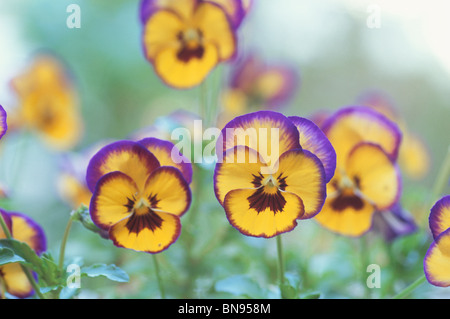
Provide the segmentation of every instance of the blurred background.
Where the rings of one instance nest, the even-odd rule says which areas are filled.
[[[284,0],[255,0],[238,33],[240,52],[256,52],[265,60],[288,65],[298,72],[301,80],[294,96],[282,110],[285,115],[308,116],[319,110],[335,110],[343,106],[356,104],[358,97],[370,90],[380,91],[389,96],[410,130],[421,136],[427,147],[431,160],[430,171],[420,181],[404,179],[403,205],[417,218],[421,231],[393,243],[389,252],[398,260],[396,265],[389,264],[383,241],[373,236],[370,262],[380,264],[382,271],[382,288],[370,291],[371,297],[387,297],[423,274],[422,263],[424,254],[431,243],[426,222],[429,210],[422,209],[449,146],[450,90],[449,1],[328,0],[312,1]],[[104,139],[123,139],[181,108],[198,114],[201,96],[200,87],[187,90],[175,90],[162,83],[142,54],[141,27],[138,17],[139,1],[121,0],[58,0],[7,0],[0,3],[0,103],[7,111],[17,106],[17,98],[10,86],[11,79],[24,71],[37,52],[51,52],[60,58],[69,69],[79,96],[84,128],[82,140],[71,152],[81,151]],[[219,204],[210,198],[214,198],[212,187],[199,208],[208,218],[197,223],[199,235],[195,240],[193,259],[187,259],[183,244],[176,243],[164,253],[164,276],[183,283],[200,298],[241,296],[226,285],[236,276],[250,274],[251,283],[246,289],[263,286],[270,292],[276,282],[276,259],[275,241],[243,237],[230,227]],[[47,235],[49,249],[56,257],[71,208],[59,197],[58,180],[63,155],[47,148],[33,135],[8,134],[1,140],[0,161],[0,181],[10,192],[10,209],[23,212],[31,216],[42,225]],[[358,297],[363,294],[365,273],[354,274],[362,265],[357,253],[360,248],[360,241],[331,234],[312,221],[304,221],[293,231],[285,235],[287,272],[309,290],[322,292],[325,298]],[[78,225],[74,225],[67,248],[67,255],[73,259],[82,256],[86,264],[101,262],[118,264],[130,274],[130,283],[121,285],[97,279],[82,279],[87,288],[80,296],[110,298],[157,297],[157,287],[148,255],[117,248]],[[218,90],[227,83],[232,62],[216,67],[208,80],[208,88]],[[450,291],[425,284],[413,295],[420,298],[450,297]],[[81,8],[81,28],[67,28],[66,21],[69,15],[65,9],[74,2]],[[220,238],[216,248],[206,248],[208,239]],[[172,296],[178,298],[176,287],[167,289]],[[197,271],[194,282],[188,282],[191,271]],[[379,18],[374,25],[374,15],[378,12]]]

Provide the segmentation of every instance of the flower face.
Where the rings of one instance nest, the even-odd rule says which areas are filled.
[[[141,5],[141,17],[144,27],[142,38],[145,56],[153,65],[156,72],[165,83],[176,88],[189,88],[200,84],[208,74],[219,62],[228,60],[234,56],[236,49],[236,41],[235,30],[226,13],[221,6],[209,1],[191,0],[144,0]]]
[[[79,113],[77,95],[62,65],[55,58],[48,56],[41,56],[36,59],[28,71],[12,80],[12,85],[19,99],[19,106],[17,112],[14,116],[16,121],[15,125],[24,127],[37,131],[49,145],[55,148],[64,150],[73,147],[79,140],[81,136],[82,126],[81,117]]]
[[[336,151],[337,161],[336,172],[331,180],[327,185],[327,198],[321,213],[315,218],[321,225],[337,233],[350,236],[359,236],[369,230],[372,225],[373,214],[377,211],[386,211],[396,204],[401,192],[401,178],[395,161],[401,136],[396,126],[382,115],[366,108],[351,107],[339,111],[324,124],[324,132],[329,138]]]
[[[7,212],[0,209],[0,212],[5,220],[7,225],[10,229],[12,237],[17,240],[27,244],[39,255],[46,250],[46,239],[43,230],[37,223],[27,216],[20,213],[12,212]],[[19,263],[11,263],[1,266],[0,267],[0,276],[5,285],[7,292],[19,298],[25,298],[31,296],[33,293],[33,289]],[[0,238],[6,238],[6,237],[1,228],[0,229]]]
[[[238,117],[226,125],[222,131],[223,145],[218,144],[218,150],[224,149],[223,156],[216,166],[214,177],[215,193],[219,202],[224,208],[229,222],[243,234],[251,236],[268,238],[293,229],[297,224],[296,220],[310,218],[319,212],[325,200],[325,171],[321,162],[314,154],[301,148],[299,142],[299,132],[290,120],[279,113],[267,111],[261,111]],[[277,134],[267,133],[266,128],[280,130]],[[274,136],[277,136],[276,143],[272,144]],[[250,129],[254,129],[255,135],[252,134]],[[250,139],[240,138],[246,135]],[[233,135],[231,129],[236,129]],[[275,158],[270,155],[277,154]],[[278,148],[276,152],[274,145]]]
[[[169,247],[178,238],[181,228],[180,217],[186,212],[190,205],[191,197],[189,186],[183,174],[179,169],[172,166],[161,166],[157,158],[142,144],[129,141],[120,141],[108,145],[101,149],[90,161],[87,171],[87,185],[93,192],[90,207],[91,218],[99,228],[109,231],[109,235],[116,246],[152,253],[157,253]],[[165,148],[161,147],[158,152]],[[155,145],[151,146],[158,149]]]
[[[3,137],[7,130],[7,116],[6,112],[2,106],[0,104],[0,139]]]
[[[429,218],[429,224],[434,240],[427,252],[424,261],[424,269],[427,280],[435,286],[446,287],[450,286],[450,195],[447,195],[435,203],[431,210]]]

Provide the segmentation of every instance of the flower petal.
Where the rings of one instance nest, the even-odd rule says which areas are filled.
[[[318,126],[308,119],[296,116],[288,117],[292,121],[299,131],[300,135],[300,144],[303,149],[309,151],[318,157],[324,166],[326,178],[326,182],[330,181],[334,174],[336,166],[336,155],[335,150],[326,136]]]
[[[432,234],[435,240],[443,232],[450,228],[450,194],[442,198],[435,203],[431,210],[429,217],[429,224]]]
[[[89,189],[93,192],[97,181],[104,175],[113,171],[120,171],[126,174],[134,180],[140,189],[144,186],[145,182],[152,171],[161,166],[155,156],[148,151],[145,147],[138,143],[130,141],[119,141],[110,144],[102,148],[93,156],[88,165],[86,177],[86,181]]]
[[[321,209],[325,201],[326,193],[325,172],[322,164],[316,156],[310,152],[305,150],[292,150],[286,152],[280,157],[278,170],[276,174],[278,179],[283,178],[286,185],[284,189],[285,191],[296,194],[303,201],[305,212],[301,219],[308,219],[316,215]]]
[[[442,287],[446,287],[450,286],[450,229],[443,232],[437,237],[428,250],[424,259],[424,271],[428,282],[436,286]]]
[[[21,265],[18,263],[12,263],[0,266],[0,273],[2,274],[2,278],[1,278],[4,282],[8,293],[19,298],[26,298],[32,295],[34,291],[28,279],[22,269]]]
[[[156,54],[154,62],[155,71],[167,85],[177,88],[182,89],[190,88],[201,83],[218,62],[219,60],[217,47],[213,44],[209,43],[205,43],[203,47],[203,52],[198,56],[190,58],[186,61],[179,57],[180,48],[176,47],[169,47],[161,50]]]
[[[374,207],[366,201],[351,193],[347,193],[336,196],[328,197],[320,213],[315,216],[316,221],[322,226],[334,232],[342,235],[355,237],[360,236],[367,232],[371,228],[372,222],[372,217],[375,211]]]
[[[127,175],[121,172],[116,171],[108,173],[102,177],[98,182],[90,203],[90,212],[93,222],[99,227],[107,231],[111,226],[131,214],[130,202],[134,200],[138,190],[136,183]]]
[[[267,206],[264,210],[260,211],[251,206],[251,198],[257,190],[253,189],[238,189],[229,192],[225,195],[224,206],[227,217],[230,223],[242,233],[249,236],[262,237],[268,238],[291,230],[297,226],[296,220],[303,215],[304,209],[302,201],[297,195],[287,192],[281,192],[283,203],[282,211],[274,211],[271,207]]]
[[[223,160],[217,163],[216,166],[214,176],[214,188],[216,197],[222,206],[226,194],[232,190],[246,188],[257,188],[253,182],[254,178],[261,173],[261,168],[266,167],[266,166],[256,151],[246,146],[236,146],[235,148],[229,149],[224,153]]]
[[[151,253],[157,253],[167,249],[170,245],[176,241],[179,236],[181,228],[181,225],[179,217],[168,213],[160,212],[150,212],[151,215],[143,215],[137,216],[133,215],[122,220],[112,226],[109,232],[110,237],[116,246]],[[129,225],[136,225],[140,223],[139,227],[132,227]]]
[[[397,166],[379,145],[368,143],[361,143],[354,148],[349,155],[346,165],[346,169],[347,175],[367,200],[373,204],[377,209],[382,211],[390,208],[399,201],[401,193],[401,177]]]
[[[24,242],[27,244],[39,255],[44,252],[47,248],[46,238],[43,230],[41,226],[35,221],[28,216],[21,213],[15,212],[8,212],[11,218],[12,226],[12,231],[11,233],[13,238],[19,241]]]
[[[323,125],[323,131],[327,136],[335,149],[337,156],[337,167],[344,167],[348,154],[353,148],[357,144],[361,142],[368,142],[380,145],[387,154],[394,160],[397,158],[401,139],[401,133],[397,125],[381,114],[367,107],[362,107],[357,106],[353,107],[347,107],[338,111],[327,120]]]
[[[174,11],[182,17],[187,17],[191,16],[193,11],[199,0],[185,0],[181,1],[177,0],[142,0],[140,7],[140,14],[141,22],[144,23],[150,18],[152,14],[162,9]]]
[[[171,142],[162,140],[155,138],[151,137],[149,138],[144,138],[138,142],[148,149],[152,154],[156,156],[161,166],[172,166],[178,168],[182,173],[185,179],[190,184],[192,180],[192,165],[188,159],[183,155],[180,152],[176,146]]]
[[[7,114],[3,107],[0,104],[0,140],[6,132],[7,130]]]
[[[194,13],[193,22],[198,29],[202,32],[204,43],[209,44],[213,44],[217,49],[219,53],[219,60],[222,61],[228,60],[233,57],[236,51],[237,42],[236,41],[235,31],[224,10],[220,6],[208,1],[204,1],[199,3]]]
[[[259,111],[243,115],[235,118],[225,125],[217,141],[216,150],[218,158],[222,157],[221,150],[223,152],[238,145],[244,145],[257,151],[262,157],[267,164],[274,165],[281,154],[291,149],[301,149],[299,141],[299,132],[293,123],[286,117],[280,113],[271,111]]]
[[[155,170],[149,177],[145,185],[144,194],[145,192],[147,198],[152,198],[156,205],[151,208],[156,211],[164,211],[181,217],[189,208],[191,203],[191,192],[189,186],[180,171],[174,167],[164,166]]]
[[[245,15],[245,12],[243,7],[242,0],[207,0],[216,4],[220,5],[227,14],[232,24],[235,29],[240,25]]]

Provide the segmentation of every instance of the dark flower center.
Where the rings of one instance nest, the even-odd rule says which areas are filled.
[[[156,208],[159,201],[156,197],[156,195],[151,195],[146,198],[140,198],[138,202],[135,197],[129,198],[127,204],[124,205],[128,210],[131,214],[127,221],[126,226],[130,233],[138,233],[146,228],[154,232],[156,229],[161,227],[163,221],[161,217],[152,210],[152,208]]]
[[[254,179],[252,180],[252,184],[257,188],[255,192],[250,196],[247,199],[249,203],[249,208],[253,208],[259,213],[266,210],[267,208],[275,214],[282,211],[286,203],[286,201],[282,193],[287,185],[285,181],[286,177],[282,177],[282,173],[276,178],[271,175],[269,176],[265,176],[260,173],[257,175],[253,175]]]
[[[203,36],[201,30],[195,29],[189,29],[185,31],[180,31],[177,36],[178,39],[181,43],[181,47],[177,54],[177,58],[181,61],[185,62],[185,63],[189,62],[192,58],[201,59],[204,54],[204,48],[202,44]]]

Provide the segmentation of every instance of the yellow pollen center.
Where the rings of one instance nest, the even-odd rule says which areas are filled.
[[[137,201],[136,201],[133,207],[133,209],[136,215],[142,215],[148,213],[148,209],[150,208],[150,204],[148,200],[146,198],[142,197]]]

